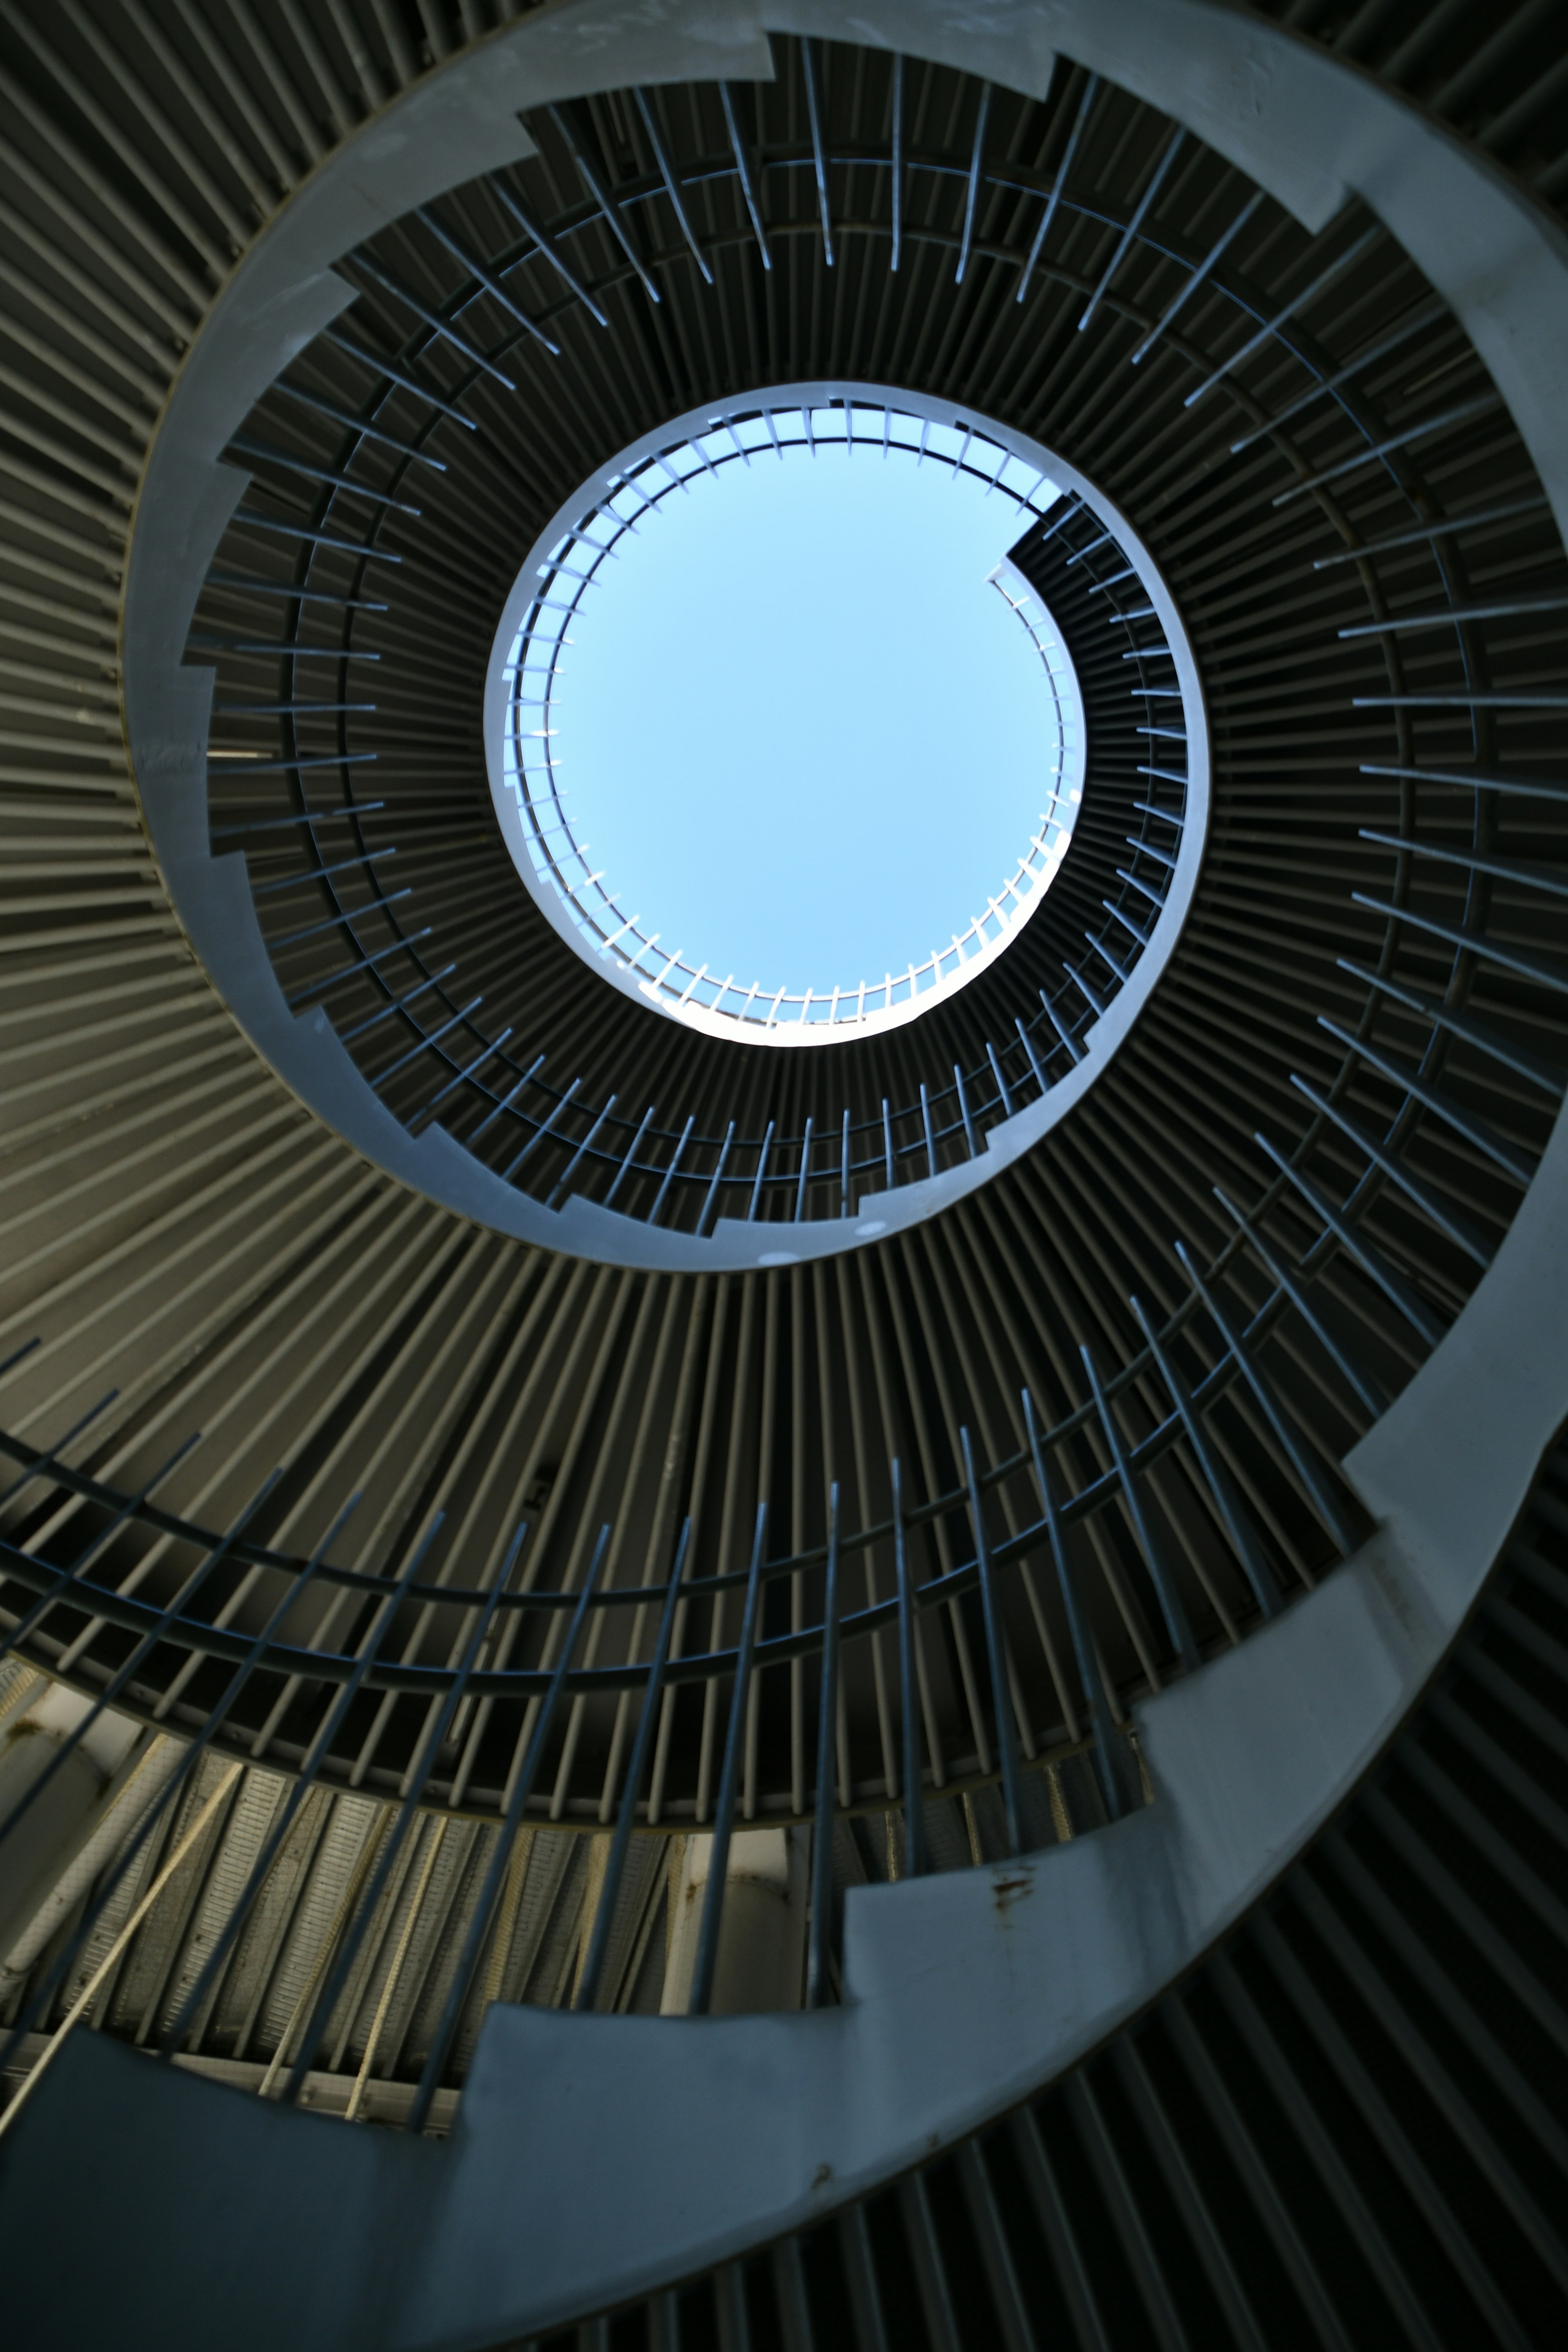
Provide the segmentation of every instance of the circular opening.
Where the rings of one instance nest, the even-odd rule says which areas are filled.
[[[1076,679],[1049,615],[1006,553],[1058,498],[1043,455],[977,425],[821,388],[688,421],[620,459],[531,552],[506,624],[501,806],[518,865],[582,950],[656,1005],[700,1026],[769,1044],[796,1044],[907,1017],[976,975],[1037,905],[1065,853],[1082,793],[1083,727]]]

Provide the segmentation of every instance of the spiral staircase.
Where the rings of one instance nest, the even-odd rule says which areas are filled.
[[[0,614],[5,914],[0,935],[0,2231],[13,2324],[37,2344],[578,2347],[1542,2347],[1568,2324],[1568,1291],[1567,425],[1568,8],[1462,0],[1013,0],[980,12],[872,0],[850,19],[805,0],[0,0]],[[508,772],[547,848],[555,779],[521,717],[528,632],[553,644],[688,461],[924,463],[926,429],[1014,514],[1009,564],[1071,660],[1085,735],[1083,800],[1048,888],[1011,929],[994,907],[930,992],[841,1003],[789,1042],[696,967],[646,967],[596,901],[568,919],[503,838]]]

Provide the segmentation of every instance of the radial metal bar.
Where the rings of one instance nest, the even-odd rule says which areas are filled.
[[[681,194],[679,181],[672,168],[657,121],[648,93],[639,87],[633,93],[655,161],[682,233],[706,284],[712,286],[712,271],[705,253],[692,228]]]
[[[497,1100],[492,1108],[467,1139],[469,1146],[511,1107],[523,1089],[536,1076],[544,1064],[547,1055],[539,1054],[529,1067],[515,1082],[506,1094]]]
[[[298,2099],[323,2034],[343,1991],[401,1850],[418,1816],[418,1804],[463,1696],[528,1531],[524,1520],[506,1550],[490,1589],[478,1612],[459,1661],[428,1721],[426,1731],[406,1777],[397,1813],[389,1833],[382,1839],[374,1870],[358,1903],[356,1925],[342,1937],[332,1967],[325,1974],[300,2035],[293,2064],[279,2097],[288,2105]]]
[[[934,1179],[938,1172],[938,1166],[935,1139],[927,1084],[922,1080],[920,1086],[921,1106],[930,1176]]]
[[[1175,320],[1194,293],[1205,282],[1237,235],[1250,221],[1265,199],[1263,189],[1258,189],[1246,202],[1198,266],[1191,273],[1144,340],[1131,354],[1131,364],[1138,365]]]
[[[480,1889],[405,2127],[413,2134],[423,2132],[489,1939],[516,1838],[533,1789],[609,1545],[611,1529],[606,1524],[601,1528],[568,1629],[508,1805],[483,1885]]]
[[[162,1820],[190,1781],[255,1672],[266,1662],[271,1641],[303,1592],[310,1586],[360,1498],[356,1492],[339,1514],[313,1555],[296,1574],[289,1586],[250,1643],[222,1696],[186,1749],[173,1776],[148,1808],[125,1847],[94,1887],[81,1916],[27,2000],[6,2044],[0,2044],[1,2071],[37,2021],[46,2015],[60,1984],[68,1979],[100,1919]]]
[[[694,1231],[700,1238],[702,1234],[724,1175],[724,1171],[735,1135],[736,1121],[731,1119],[729,1123],[719,1158],[701,1205]]]
[[[606,1864],[587,1951],[573,2004],[579,2011],[593,2010],[608,1948],[612,1924],[661,1705],[665,1675],[678,1608],[680,1602],[690,1536],[690,1518],[684,1520],[658,1624],[654,1654],[649,1665],[632,1756],[628,1765],[619,1817]]]
[[[834,267],[833,237],[820,104],[814,41],[804,35],[799,40],[826,267]]]
[[[1450,1008],[1444,1000],[1409,982],[1400,982],[1375,973],[1348,959],[1340,958],[1337,967],[1374,992],[1384,994],[1436,1027],[1447,1030],[1559,1101],[1568,1087],[1568,1071],[1546,1060],[1481,1021]]]
[[[768,1512],[765,1501],[758,1508],[746,1587],[710,1857],[709,1870],[688,2014],[706,2014],[712,2000],[730,1848],[739,1789],[759,1619]]]
[[[753,1222],[756,1218],[774,1130],[775,1121],[770,1118],[761,1145],[747,1210],[747,1222]]]
[[[890,1465],[894,1554],[898,1605],[904,1825],[904,1867],[906,1876],[922,1875],[927,1867],[924,1825],[923,1774],[920,1756],[919,1681],[914,1594],[908,1557],[902,1496],[901,1464],[896,1456]]]
[[[443,340],[449,343],[468,362],[513,394],[518,389],[514,383],[480,351],[455,330],[441,315],[426,305],[412,290],[369,258],[363,248],[357,248],[351,257],[356,266]],[[559,348],[552,343],[549,347],[555,352]]]
[[[1409,1285],[1314,1182],[1283,1156],[1260,1132],[1254,1138],[1331,1234],[1369,1276],[1432,1349],[1436,1347],[1444,1335],[1444,1328]]]
[[[1184,1243],[1178,1240],[1174,1249],[1189,1280],[1215,1324],[1225,1347],[1235,1360],[1318,1513],[1345,1558],[1357,1548],[1359,1535],[1279,1405],[1271,1388],[1227,1315],[1200,1275]]]
[[[902,53],[894,55],[892,63],[891,111],[891,273],[898,273],[901,257],[903,218],[903,189],[905,164],[904,143],[904,99],[905,60]]]
[[[560,356],[560,345],[515,300],[494,272],[474,258],[462,241],[444,226],[437,215],[428,207],[418,207],[416,216],[486,294],[552,356]]]
[[[1263,1616],[1267,1619],[1278,1613],[1280,1599],[1278,1582],[1261,1542],[1241,1504],[1227,1470],[1211,1439],[1184,1380],[1163,1348],[1141,1299],[1134,1294],[1130,1301],[1160,1375],[1176,1408],[1190,1445],[1212,1493]]]
[[[1373,1420],[1380,1418],[1387,1402],[1352,1363],[1322,1323],[1304,1291],[1267,1244],[1254,1224],[1237,1208],[1219,1186],[1213,1187],[1215,1196],[1244,1235],[1276,1286],[1290,1301]]]
[[[36,1778],[0,1824],[0,1847],[4,1844],[21,1818],[40,1797],[102,1716],[131,1681],[149,1655],[214,1574],[221,1567],[282,1475],[281,1469],[272,1471],[225,1535],[211,1548],[96,1696],[87,1712],[55,1748],[43,1771]]]
[[[617,1097],[612,1092],[576,1149],[552,1190],[546,1206],[552,1206],[566,1192],[581,1161],[592,1147],[601,1129],[612,1113]]]
[[[561,254],[554,242],[499,176],[487,175],[486,184],[532,242],[539,252],[602,328],[610,324],[606,314]]]
[[[723,113],[743,198],[764,270],[771,271],[772,262],[757,192],[737,116],[731,83],[721,79],[718,85]]]
[[[1185,140],[1185,131],[1178,126],[1168,142],[1152,173],[1077,325],[1080,333],[1089,327],[1131,245],[1138,236],[1144,220],[1157,198],[1168,173]]]
[[[834,1828],[837,1812],[837,1744],[840,1637],[839,1616],[839,1490],[837,1481],[830,1486],[820,1675],[815,1825],[813,1833],[811,1918],[805,2000],[807,2009],[825,2006],[831,1996],[830,1962]]]
[[[570,1107],[582,1083],[580,1076],[572,1081],[544,1120],[536,1126],[533,1133],[502,1172],[502,1181],[510,1181],[535,1149],[553,1132],[557,1123]]]
[[[1221,362],[1184,401],[1184,407],[1190,409],[1268,341],[1279,336],[1280,329],[1298,312],[1307,306],[1386,232],[1379,222],[1367,228],[1273,314],[1238,349]]]
[[[1523,1189],[1529,1189],[1537,1163],[1496,1133],[1489,1123],[1475,1116],[1451,1096],[1425,1078],[1419,1070],[1354,1034],[1329,1016],[1319,1014],[1317,1024],[1341,1045],[1452,1129]]]
[[[675,1177],[695,1124],[695,1115],[689,1115],[664,1173],[654,1203],[646,1221],[651,1225],[657,1225],[671,1184]]]
[[[501,1051],[512,1033],[510,1024],[478,1055],[457,1070],[452,1077],[415,1118],[422,1122],[432,1117],[438,1107],[459,1087],[474,1077],[476,1072],[495,1055]]]
[[[399,371],[393,363],[366,349],[337,326],[330,326],[323,331],[325,338],[379,377],[405,390],[433,409],[471,432],[479,430],[477,423],[427,385]]]
[[[971,253],[984,162],[984,142],[993,95],[993,85],[983,80],[980,91],[966,189],[960,249],[955,272],[955,284],[963,284]]]
[[[56,1604],[67,1597],[122,1527],[135,1517],[141,1506],[200,1442],[200,1432],[193,1432],[121,1507],[66,1568],[51,1577],[32,1604],[0,1640],[0,1662],[21,1647]]]
[[[801,1147],[801,1156],[796,1192],[794,1221],[798,1223],[804,1220],[805,1202],[810,1169],[810,1157],[814,1119],[809,1114],[805,1121]]]
[[[649,1106],[639,1124],[632,1141],[618,1168],[603,1203],[606,1208],[611,1205],[624,1179],[634,1164],[636,1156],[655,1114],[653,1106]]]
[[[1174,1651],[1185,1670],[1194,1671],[1202,1661],[1185,1606],[1146,1508],[1110,1405],[1105,1396],[1091,1350],[1086,1346],[1079,1348],[1096,1410],[1110,1454],[1115,1475],[1137,1534]]]
[[[1360,467],[1384,457],[1432,433],[1442,431],[1503,405],[1500,395],[1491,391],[1454,404],[1449,408],[1407,425],[1376,443],[1371,443],[1346,458],[1309,476],[1274,498],[1272,503],[1277,509],[1316,488],[1339,480]]]
[[[339,1688],[305,1754],[284,1803],[275,1816],[239,1894],[194,1982],[163,2036],[159,2056],[172,2060],[199,2013],[242,1931],[285,1838],[315,1782],[333,1742],[379,1654],[398,1611],[443,1524],[444,1513],[436,1513],[422,1541],[412,1548],[408,1561],[396,1581],[384,1594],[350,1673]]]
[[[982,1500],[968,1428],[960,1428],[961,1449],[974,1538],[1009,1853],[1016,1855],[1024,1851],[1023,1815],[1016,1739],[1007,1674],[1005,1634],[984,1526]]]
[[[1087,79],[1070,134],[1059,163],[1043,214],[1028,252],[1015,298],[1020,303],[1026,298],[1036,265],[1053,222],[1083,131],[1099,89],[1099,77],[1091,72]]]
[[[614,200],[563,107],[550,103],[546,110],[571,153],[579,174],[651,302],[658,305],[662,297],[626,229],[618,203]]]
[[[1543,494],[1538,494],[1488,508],[1468,510],[1338,551],[1328,556],[1314,559],[1314,571],[1366,558],[1416,543],[1445,538],[1544,509],[1549,503]]]

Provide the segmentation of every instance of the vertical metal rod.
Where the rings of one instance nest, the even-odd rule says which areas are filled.
[[[898,273],[901,256],[904,163],[904,80],[905,60],[902,53],[895,55],[892,62],[891,189],[891,273]]]
[[[1380,1417],[1386,1405],[1354,1367],[1316,1314],[1303,1290],[1275,1256],[1250,1223],[1218,1185],[1212,1187],[1215,1197],[1244,1234],[1279,1289],[1289,1298],[1352,1390],[1374,1420]]]
[[[128,1497],[107,1525],[78,1554],[68,1568],[58,1572],[0,1643],[0,1661],[26,1642],[47,1614],[107,1547],[120,1528],[135,1515],[139,1507],[199,1442],[200,1433],[193,1433],[135,1494]]]
[[[632,1166],[635,1157],[654,1115],[654,1106],[649,1106],[619,1167],[603,1203],[606,1208],[611,1205],[622,1181]]]
[[[889,1102],[887,1097],[883,1096],[881,1102],[884,1144],[885,1171],[887,1189],[889,1192],[894,1189],[896,1181],[894,1150]]]
[[[1120,1430],[1102,1388],[1090,1349],[1086,1346],[1079,1349],[1095,1405],[1111,1457],[1114,1472],[1133,1522],[1173,1648],[1185,1670],[1194,1670],[1201,1661],[1184,1604],[1144,1507],[1142,1497],[1129,1463]]]
[[[602,1527],[552,1678],[510,1801],[405,2125],[411,2134],[423,2131],[487,1945],[515,1840],[534,1784],[609,1544],[611,1530],[607,1524]]]
[[[301,1568],[266,1621],[198,1734],[190,1743],[173,1775],[145,1811],[125,1848],[95,1887],[81,1916],[33,1991],[13,2026],[9,2042],[0,2042],[0,2070],[8,2063],[37,2022],[47,2014],[58,1987],[68,1976],[121,1884],[134,1866],[156,1826],[186,1787],[255,1671],[264,1662],[268,1643],[322,1565],[361,1496],[356,1493],[350,1497],[310,1559]]]
[[[1264,191],[1258,188],[1247,202],[1205,257],[1185,281],[1150,332],[1131,356],[1131,364],[1138,364],[1164,332],[1193,294],[1206,279],[1235,237],[1252,217],[1264,199]]]
[[[691,226],[677,179],[670,163],[647,92],[639,87],[634,93],[648,141],[679,224],[705,282],[713,285],[712,271],[703,250]]]
[[[753,1222],[756,1217],[775,1124],[773,1120],[770,1118],[761,1146],[747,1213],[747,1222]]]
[[[1033,1474],[1046,1524],[1077,1664],[1094,1734],[1093,1765],[1109,1820],[1119,1820],[1125,1810],[1114,1769],[1114,1722],[1094,1646],[1091,1629],[1068,1551],[1056,1498],[1046,1472],[1031,1394],[1026,1388],[1021,1396]]]
[[[972,1159],[976,1155],[977,1145],[962,1070],[958,1063],[952,1066],[956,1091],[969,1153]]]
[[[649,1667],[633,1752],[628,1767],[618,1821],[606,1864],[586,1956],[574,2001],[574,2008],[586,2011],[594,2007],[608,1945],[611,1927],[652,1742],[658,1724],[666,1670],[689,1550],[691,1527],[689,1517],[683,1522],[658,1626],[654,1654]]]
[[[813,41],[803,35],[800,43],[826,267],[834,267],[834,256],[826,169]]]
[[[1070,135],[1061,159],[1043,215],[1032,242],[1016,295],[1018,303],[1025,299],[1037,262],[1053,221],[1078,145],[1099,86],[1099,77],[1091,73],[1088,79]]]
[[[592,1147],[601,1129],[613,1111],[617,1097],[612,1092],[577,1147],[571,1160],[552,1191],[547,1206],[552,1206],[568,1189],[581,1161]]]
[[[334,1961],[312,2003],[280,2099],[289,2105],[298,2099],[320,2042],[345,1986],[398,1856],[417,1815],[419,1801],[464,1694],[529,1528],[524,1520],[509,1547],[474,1623],[458,1664],[426,1732],[406,1780],[395,1821],[381,1843],[374,1871],[356,1907],[356,1920],[341,1937]]]
[[[1078,323],[1079,331],[1084,331],[1090,323],[1128,249],[1136,237],[1186,136],[1184,129],[1178,127],[1169,141],[1142,194],[1116,247],[1114,252]]]
[[[713,1206],[733,1140],[736,1123],[732,1118],[729,1123],[720,1155],[701,1206],[694,1231],[699,1237],[702,1235],[710,1213]]]
[[[1048,1090],[1048,1083],[1036,1051],[1031,1038],[1021,1019],[1016,1017],[1016,1028],[1029,1061],[1033,1074],[1042,1095]]]
[[[651,301],[659,304],[662,296],[627,233],[618,205],[612,199],[561,107],[552,104],[546,108],[551,119],[565,142],[577,170],[616,242],[620,247]]]
[[[795,1222],[801,1222],[804,1216],[805,1194],[808,1178],[813,1126],[813,1119],[809,1115],[805,1122],[801,1150],[801,1158],[795,1212]]]
[[[843,1113],[841,1159],[841,1217],[847,1218],[850,1213],[850,1112],[847,1107]]]
[[[509,1181],[541,1142],[551,1135],[559,1120],[570,1107],[582,1083],[579,1076],[572,1081],[544,1120],[536,1126],[534,1132],[502,1171],[502,1180]]]
[[[1005,1118],[1010,1118],[1013,1113],[1013,1103],[994,1045],[987,1039],[986,1052],[996,1085]]]
[[[38,1478],[49,1476],[52,1467],[73,1441],[119,1394],[118,1389],[111,1389],[69,1428],[47,1453],[39,1454],[0,1496],[0,1507],[8,1505],[16,1496]],[[0,1372],[6,1372],[39,1342],[35,1339],[0,1368]]]
[[[981,87],[966,191],[960,251],[955,272],[955,284],[962,284],[970,257],[983,163],[984,140],[993,95],[992,84],[985,80]]]
[[[497,173],[486,174],[486,184],[510,213],[544,257],[601,327],[608,328],[609,320],[604,310],[568,265],[549,236],[518,200]]]
[[[695,1122],[695,1114],[689,1115],[665,1172],[647,1221],[651,1226],[658,1223],[668,1191],[679,1167]]]
[[[288,1796],[250,1868],[244,1885],[195,1979],[163,2037],[159,2056],[167,2061],[174,2056],[244,1927],[272,1864],[302,1804],[315,1783],[331,1746],[378,1654],[406,1590],[415,1580],[444,1521],[445,1513],[436,1513],[422,1542],[415,1546],[397,1582],[384,1595],[348,1677],[341,1686],[308,1750]]]
[[[1015,1855],[1023,1851],[1022,1811],[1016,1736],[1006,1670],[1005,1636],[984,1528],[981,1497],[969,1431],[963,1426],[959,1434],[974,1535],[1009,1850]]]
[[[812,1860],[812,1907],[805,2006],[815,2008],[826,2004],[831,1991],[829,1963],[833,1881],[833,1849],[837,1791],[837,1738],[839,1646],[839,1490],[837,1481],[830,1486],[819,1700],[816,1805]]]
[[[1240,1503],[1227,1472],[1210,1440],[1184,1381],[1163,1349],[1140,1297],[1133,1294],[1130,1301],[1149,1346],[1153,1361],[1173,1402],[1191,1446],[1220,1510],[1231,1539],[1265,1618],[1277,1614],[1279,1604],[1279,1587],[1267,1556]]]
[[[938,1174],[938,1167],[934,1135],[927,1084],[921,1080],[920,1089],[922,1119],[927,1150],[929,1173],[933,1178]]]
[[[1184,1242],[1175,1242],[1175,1252],[1193,1286],[1212,1318],[1228,1352],[1232,1354],[1320,1516],[1346,1557],[1357,1548],[1357,1533],[1286,1418],[1270,1388],[1229,1319],[1197,1271]]]
[[[772,263],[758,198],[735,110],[731,84],[721,79],[719,84],[720,97],[743,197],[764,270],[771,270]]]
[[[706,2014],[710,2005],[715,1977],[730,1847],[738,1793],[760,1610],[768,1510],[765,1500],[758,1508],[737,1653],[737,1658],[711,1842],[708,1878],[688,2014]]]
[[[919,1705],[914,1598],[908,1560],[903,1510],[900,1461],[896,1456],[890,1465],[895,1569],[898,1598],[904,1826],[904,1864],[906,1876],[922,1875],[927,1866],[924,1828],[923,1771],[921,1765]]]
[[[1041,1003],[1049,1021],[1074,1064],[1083,1059],[1083,1049],[1078,1043],[1057,1012],[1053,1001],[1042,987],[1038,992]],[[1087,1001],[1094,1004],[1086,989],[1084,992]]]
[[[503,1097],[499,1099],[492,1108],[467,1139],[470,1146],[510,1107],[544,1064],[546,1057],[542,1052]]]
[[[206,1553],[95,1697],[89,1710],[55,1748],[47,1766],[0,1823],[0,1846],[4,1843],[23,1814],[37,1801],[78,1748],[195,1596],[219,1568],[282,1475],[281,1468],[273,1470],[226,1534]]]

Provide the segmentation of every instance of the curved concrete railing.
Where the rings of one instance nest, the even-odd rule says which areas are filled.
[[[71,2327],[165,2347],[201,2343],[216,2307],[233,2345],[485,2347],[611,2304],[759,2243],[908,2166],[1050,2080],[1142,2007],[1244,1913],[1351,1790],[1417,1698],[1473,1603],[1568,1403],[1568,1118],[1562,1118],[1494,1264],[1440,1347],[1345,1465],[1380,1527],[1360,1555],[1281,1621],[1138,1710],[1155,1803],[1111,1829],[1021,1863],[858,1893],[847,1908],[845,2006],[796,2016],[671,2021],[490,2010],[453,2138],[444,2147],[360,2133],[214,2089],[98,2037],[78,2037],[5,2150],[5,2257],[13,2297]],[[865,0],[853,30],[1043,90],[1056,47],[1156,100],[1316,226],[1352,190],[1373,205],[1452,305],[1485,356],[1568,529],[1568,249],[1561,234],[1508,181],[1394,97],[1279,34],[1193,0],[1004,0],[983,17],[911,0]],[[492,93],[529,41],[565,80],[632,25],[657,44],[651,61],[615,47],[614,73],[656,75],[690,17],[583,6],[557,11],[492,46],[483,72]],[[127,2311],[121,2284],[173,2220],[183,2258]],[[737,73],[759,20],[748,9],[710,6],[700,17]],[[825,6],[776,4],[762,20],[809,35],[847,29]],[[92,2265],[72,2265],[64,2180],[95,2215]]]

